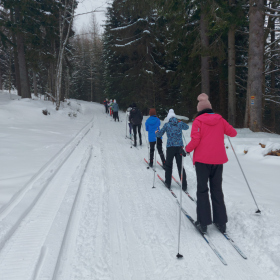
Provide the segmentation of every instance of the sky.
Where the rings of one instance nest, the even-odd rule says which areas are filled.
[[[106,9],[106,8],[108,4],[111,0],[80,0],[77,8],[75,13],[76,15],[85,13],[96,10],[101,12],[95,12],[96,19],[100,26],[100,30],[102,31],[103,29],[101,25],[104,24]],[[81,31],[82,28],[87,26],[89,24],[91,16],[91,13],[88,14],[76,16],[74,23],[75,28],[77,32]]]

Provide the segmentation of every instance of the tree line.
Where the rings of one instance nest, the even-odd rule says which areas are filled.
[[[114,0],[108,10],[103,35],[93,15],[90,24],[77,34],[73,29],[74,13],[77,6],[77,0],[25,0],[2,0],[0,4],[0,89],[16,89],[22,98],[31,98],[31,92],[36,95],[41,94],[54,102],[57,109],[65,98],[75,98],[90,101],[102,102],[103,98],[116,98],[121,108],[127,107],[135,101],[144,113],[148,113],[149,108],[156,107],[159,116],[164,116],[171,107],[180,115],[185,115],[191,118],[196,114],[197,96],[202,92],[207,93],[215,111],[220,114],[236,127],[248,127],[254,131],[263,131],[280,133],[279,54],[279,34],[280,0],[187,0],[183,1],[173,0]]]
[[[222,115],[235,127],[248,127],[254,131],[264,131],[280,133],[279,54],[279,30],[280,4],[278,0],[269,1],[259,0],[242,1],[234,0],[187,0],[183,1],[173,0],[138,1],[134,0],[114,0],[108,11],[104,35],[104,79],[106,95],[118,99],[121,106],[126,107],[133,101],[138,103],[142,110],[147,112],[148,108],[155,107],[160,114],[164,115],[172,105],[176,113],[192,117],[196,112],[197,97],[202,91],[209,95],[214,110]]]

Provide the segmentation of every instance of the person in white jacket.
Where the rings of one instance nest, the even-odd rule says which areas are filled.
[[[129,120],[130,114],[131,109],[132,111],[132,105],[129,105],[129,106],[126,111],[127,120],[129,128],[130,137],[131,139],[132,133],[131,134],[132,126]]]

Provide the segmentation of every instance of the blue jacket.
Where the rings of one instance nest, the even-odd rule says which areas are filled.
[[[150,116],[146,121],[145,123],[146,131],[148,131],[148,138],[149,142],[156,142],[156,136],[155,132],[156,130],[160,130],[160,122],[159,118],[158,118],[154,115],[155,116]]]
[[[156,134],[157,137],[162,137],[162,136],[166,131],[167,133],[167,148],[170,147],[177,147],[177,146],[181,147],[185,146],[183,145],[182,136],[182,130],[186,130],[190,127],[188,125],[183,122],[178,122],[177,118],[173,117],[171,118],[170,118],[169,122],[164,125],[161,131]]]
[[[119,107],[117,103],[113,103],[112,106],[113,113],[114,112],[118,112],[119,108]]]

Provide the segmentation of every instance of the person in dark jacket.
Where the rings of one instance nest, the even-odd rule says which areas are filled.
[[[108,113],[109,112],[108,107],[108,100],[106,97],[106,101],[105,99],[103,103],[105,107],[105,113]]]
[[[137,144],[137,129],[138,131],[139,137],[139,141],[140,145],[142,145],[141,130],[141,126],[143,118],[143,117],[140,111],[137,107],[135,103],[133,103],[132,106],[132,108],[130,112],[129,120],[132,125],[134,136],[134,145],[136,148]]]
[[[161,158],[162,164],[164,167],[165,169],[165,158],[162,149],[162,138],[158,138],[156,142],[156,135],[155,133],[157,130],[160,131],[160,122],[159,118],[157,118],[156,114],[156,110],[153,108],[151,108],[149,112],[150,117],[147,119],[145,123],[146,131],[148,131],[148,138],[150,145],[150,157],[149,166],[152,167],[153,165],[153,160],[154,156],[155,146],[157,143],[157,149],[159,154]]]
[[[119,107],[116,101],[115,99],[112,105],[113,117],[116,123],[116,120],[117,118],[119,123],[119,118],[118,113]]]
[[[237,134],[236,130],[220,115],[214,113],[211,105],[206,94],[204,92],[198,96],[198,101],[197,109],[198,113],[192,125],[191,140],[184,150],[189,153],[194,150],[193,163],[195,165],[197,177],[197,220],[196,224],[202,232],[206,233],[208,224],[209,226],[212,222],[211,213],[211,207],[209,197],[208,181],[210,182],[209,186],[210,186],[213,216],[213,221],[222,232],[226,231],[227,216],[222,187],[222,180],[223,164],[228,161],[224,143],[224,134],[234,138]]]
[[[165,132],[167,133],[167,148],[166,152],[165,175],[165,185],[170,189],[172,176],[172,172],[173,160],[175,156],[179,175],[181,179],[182,156],[182,149],[183,145],[182,134],[182,130],[186,130],[190,127],[183,122],[179,122],[177,119],[173,109],[170,109],[168,115],[166,119],[168,121],[159,132],[155,132],[157,137],[162,137]],[[185,192],[187,189],[187,183],[185,170],[183,168],[183,174],[182,187]]]

